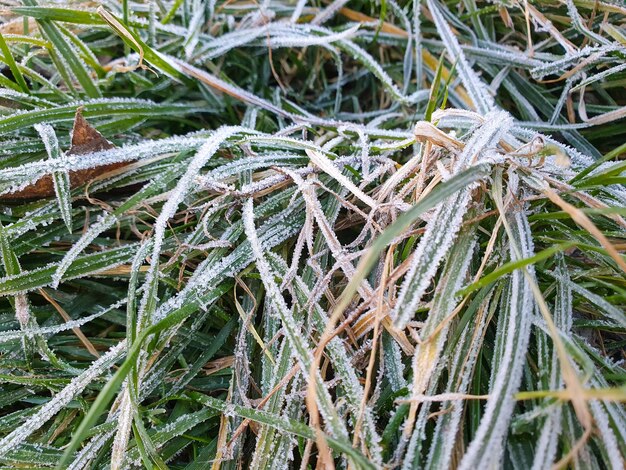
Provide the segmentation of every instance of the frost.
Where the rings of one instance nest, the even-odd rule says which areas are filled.
[[[159,257],[163,243],[167,221],[173,216],[181,203],[193,186],[193,181],[201,169],[227,139],[239,133],[245,133],[246,129],[237,126],[233,127],[223,127],[214,132],[212,136],[206,141],[189,164],[186,172],[178,181],[177,185],[163,207],[154,225],[153,247],[149,271],[146,276],[145,285],[150,286],[153,282],[158,270]],[[146,314],[145,310],[149,300],[149,296],[153,295],[152,289],[147,288],[140,304],[138,317],[141,324],[142,317]]]
[[[439,204],[427,225],[426,230],[415,251],[409,270],[405,276],[395,308],[392,314],[396,326],[403,329],[416,310],[420,301],[437,270],[439,265],[454,242],[456,235],[460,228],[469,202],[470,188],[463,190]],[[505,112],[498,111],[487,114],[484,119],[484,124],[475,131],[465,146],[455,165],[454,174],[467,167],[483,161],[484,157],[483,152],[496,144],[503,134],[507,132],[511,125],[511,120]]]
[[[311,349],[306,347],[304,343],[305,338],[300,333],[301,328],[295,322],[284,299],[275,283],[272,271],[264,256],[254,224],[254,217],[252,200],[248,199],[244,204],[243,213],[243,219],[245,231],[253,251],[257,267],[266,290],[280,316],[286,334],[295,351],[302,370],[308,372],[312,363]],[[348,435],[343,422],[339,418],[332,404],[332,400],[317,370],[314,376],[318,405],[333,435],[344,437]]]
[[[499,319],[497,338],[493,361],[494,369],[491,377],[490,396],[474,438],[470,444],[459,466],[460,470],[467,470],[498,463],[501,458],[502,446],[515,403],[513,395],[517,390],[521,381],[527,346],[529,338],[531,316],[527,313],[532,310],[533,300],[531,289],[522,272],[518,270],[512,273],[507,294],[502,304],[504,313]],[[530,257],[533,253],[528,220],[521,213],[515,213],[511,218],[510,249],[510,257],[514,260]],[[530,275],[533,275],[532,269],[528,269]]]
[[[347,4],[349,0],[334,0],[332,3],[323,9],[311,20],[311,24],[318,25],[322,24],[327,21],[331,19],[343,6]]]
[[[442,206],[436,210],[431,220],[427,225],[426,231],[414,253],[409,270],[406,275],[392,316],[397,327],[402,328],[410,319],[416,310],[419,303],[439,265],[454,241],[463,219],[469,199],[469,191],[462,191],[461,193],[453,197]]]
[[[223,415],[227,417],[233,417],[237,416],[236,411],[235,413],[235,408],[233,404],[226,404],[222,412]]]
[[[7,331],[0,332],[0,344],[6,342],[25,337],[34,337],[40,335],[52,335],[75,328],[79,327],[116,309],[125,303],[125,298],[124,300],[117,302],[109,307],[93,314],[80,319],[69,321],[59,325],[39,328],[35,329],[25,328],[23,330]],[[26,297],[24,296],[15,296],[18,297]]]
[[[440,10],[440,6],[432,0],[427,0],[428,8],[432,15],[438,31],[452,60],[458,61],[457,69],[465,87],[472,100],[474,105],[479,112],[484,114],[496,107],[493,99],[489,93],[487,87],[478,77],[468,63],[456,37],[451,30]]]
[[[78,453],[73,461],[67,468],[67,470],[82,470],[88,467],[88,462],[98,455],[98,451],[106,444],[113,435],[114,430],[108,432],[96,434]]]
[[[93,380],[114,364],[122,354],[126,347],[126,341],[124,340],[115,345],[105,354],[92,363],[92,364],[87,370],[76,377],[65,387],[47,402],[34,414],[18,427],[0,441],[0,456],[4,456],[8,452],[18,446],[54,416],[89,385],[93,382]]]
[[[121,468],[126,456],[126,450],[129,440],[133,416],[133,404],[131,399],[127,381],[125,381],[123,388],[121,403],[119,407],[119,414],[117,418],[117,429],[112,447],[110,464],[113,469]]]
[[[4,194],[22,189],[28,185],[35,182],[46,174],[51,174],[57,171],[75,171],[88,169],[110,164],[150,158],[169,153],[199,148],[206,141],[206,136],[199,134],[192,134],[188,136],[175,137],[129,145],[118,148],[82,155],[69,156],[63,159],[45,160],[28,163],[15,167],[0,169],[0,193]],[[6,184],[9,189],[3,189]]]

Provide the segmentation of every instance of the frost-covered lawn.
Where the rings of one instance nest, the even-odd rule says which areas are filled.
[[[626,297],[626,6],[610,0],[486,1],[167,0],[39,3],[35,0],[0,0],[0,464],[1,468],[345,469],[623,468],[626,451],[625,369]]]

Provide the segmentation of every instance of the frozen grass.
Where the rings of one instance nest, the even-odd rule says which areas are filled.
[[[409,1],[353,2],[169,0],[48,3],[31,0],[2,0],[0,14],[0,251],[0,464],[5,468],[175,468],[179,469],[386,468],[623,469],[626,443],[624,346],[626,342],[626,196],[623,158],[626,153],[626,8],[613,1]],[[93,150],[69,152],[76,109],[110,142]]]

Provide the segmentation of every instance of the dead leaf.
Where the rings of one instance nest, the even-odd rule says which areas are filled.
[[[71,134],[71,146],[66,155],[83,155],[114,148],[116,146],[108,141],[105,137],[86,121],[82,114],[82,106],[77,108],[73,128]],[[51,197],[55,195],[53,180],[51,175],[45,175],[36,182],[19,191],[5,194],[0,196],[0,200],[10,200],[33,199]],[[70,171],[70,185],[72,189],[90,181],[102,174],[126,166],[129,162],[109,164],[82,170]]]

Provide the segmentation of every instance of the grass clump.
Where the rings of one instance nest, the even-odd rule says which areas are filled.
[[[626,293],[624,155],[626,8],[607,1],[502,2],[341,2],[122,1],[53,3],[4,1],[0,16],[0,252],[0,464],[8,468],[450,468],[623,468],[626,446],[624,346]]]

